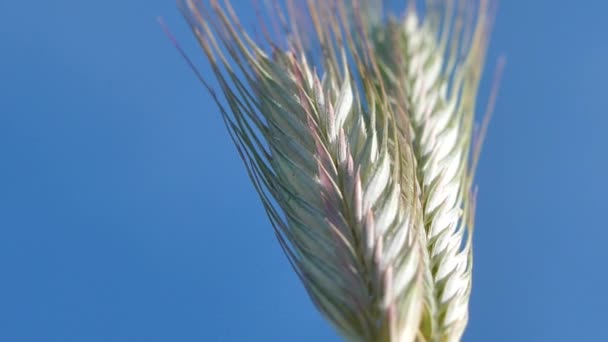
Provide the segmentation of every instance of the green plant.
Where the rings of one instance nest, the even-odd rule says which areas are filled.
[[[403,19],[382,19],[381,0],[338,1],[308,0],[304,11],[293,1],[287,1],[287,9],[271,4],[275,39],[265,25],[259,25],[266,39],[258,42],[245,32],[228,0],[222,5],[213,0],[206,4],[184,0],[179,3],[213,70],[222,93],[222,100],[205,79],[200,78],[218,104],[229,132],[272,223],[280,243],[315,305],[346,339],[354,341],[459,341],[467,324],[472,268],[472,235],[474,211],[473,178],[478,152],[473,136],[476,95],[485,58],[493,10],[484,0],[428,0],[422,10],[412,0]]]

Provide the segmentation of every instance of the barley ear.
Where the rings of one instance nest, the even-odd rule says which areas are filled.
[[[323,1],[309,1],[310,20],[316,32],[314,39],[325,52],[320,73],[307,59],[302,40],[295,37],[286,50],[272,48],[270,55],[261,49],[241,28],[228,2],[223,7],[211,0],[209,6],[191,1],[183,1],[182,8],[212,67],[225,99],[217,99],[227,126],[271,221],[281,245],[316,306],[349,341],[412,341],[417,333],[423,303],[423,246],[420,242],[423,221],[412,146],[408,140],[397,141],[399,134],[393,122],[395,116],[386,102],[386,94],[376,90],[370,80],[376,78],[370,71],[370,54],[356,49],[361,41],[343,28],[349,21],[344,7],[334,3],[342,15],[330,15],[332,9]],[[347,60],[354,60],[357,67],[350,66]]]
[[[427,295],[425,318],[420,332],[429,341],[459,341],[468,320],[468,307],[472,277],[472,235],[474,208],[471,188],[473,175],[472,158],[473,123],[478,86],[484,63],[493,10],[485,1],[429,1],[425,3],[427,14],[423,21],[416,13],[408,13],[404,22],[393,22],[375,31],[375,40],[386,82],[396,98],[405,99],[417,163],[417,176],[423,194],[424,220],[430,264],[426,283],[434,290]]]
[[[459,341],[468,320],[468,301],[471,289],[473,206],[471,188],[473,176],[471,150],[476,94],[484,60],[492,12],[484,0],[427,0],[424,17],[411,2],[404,20],[383,21],[381,0],[325,0],[287,1],[285,7],[268,0],[266,8],[274,19],[269,26],[259,22],[263,39],[249,37],[229,2],[180,0],[179,5],[212,68],[221,96],[206,79],[199,76],[220,109],[224,122],[271,222],[279,242],[315,306],[349,342]]]

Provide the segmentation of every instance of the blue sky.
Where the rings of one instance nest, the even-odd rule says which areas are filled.
[[[161,15],[204,72],[210,73],[172,0],[94,1],[0,1],[0,341],[22,342],[145,341],[339,341],[334,332],[315,311],[277,244],[264,213],[213,103],[155,22]],[[607,5],[600,1],[502,1],[491,46],[489,72],[500,54],[509,57],[500,95],[477,176],[480,189],[475,242],[475,271],[470,325],[463,341],[608,341],[605,325],[608,229],[606,222],[608,99],[608,43]],[[235,0],[235,6],[245,14],[250,2]]]

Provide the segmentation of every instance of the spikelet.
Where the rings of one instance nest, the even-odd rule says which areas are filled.
[[[285,42],[273,41],[263,25],[268,49],[250,37],[241,26],[229,2],[182,0],[180,6],[213,69],[223,98],[201,77],[220,109],[227,128],[275,230],[276,236],[315,305],[348,341],[459,341],[468,320],[468,299],[471,287],[472,170],[469,164],[475,100],[488,32],[485,7],[469,8],[475,1],[462,0],[456,10],[449,1],[428,1],[425,20],[411,7],[403,22],[384,23],[379,16],[380,0],[356,0],[349,4],[336,0],[307,0],[306,19],[297,13],[295,1],[288,1],[287,14],[278,4],[270,8],[285,29]],[[322,59],[316,63],[311,57],[314,46],[320,48]]]

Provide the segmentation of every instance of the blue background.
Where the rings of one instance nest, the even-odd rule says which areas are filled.
[[[336,335],[313,308],[275,240],[269,224],[213,103],[156,23],[160,14],[206,75],[210,71],[172,0],[92,1],[0,1],[0,341],[14,342],[27,341],[339,341]],[[492,68],[499,55],[507,54],[508,64],[478,174],[480,190],[475,241],[475,274],[470,324],[464,341],[608,341],[608,330],[605,326],[608,230],[606,226],[608,95],[608,39],[607,6],[600,1],[501,1],[484,86],[489,89]],[[235,1],[246,22],[254,23],[249,1]]]

